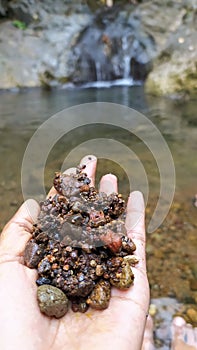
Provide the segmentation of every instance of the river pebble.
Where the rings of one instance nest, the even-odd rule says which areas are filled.
[[[66,314],[68,310],[68,300],[65,294],[59,289],[50,285],[42,285],[38,287],[37,292],[37,296],[38,302],[41,312],[50,317],[54,316],[52,317],[60,318]]]

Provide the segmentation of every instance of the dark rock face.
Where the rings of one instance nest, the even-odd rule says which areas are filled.
[[[44,17],[45,13],[62,14],[69,14],[70,10],[72,13],[73,11],[78,12],[83,12],[83,8],[87,10],[87,6],[84,6],[84,2],[81,0],[74,0],[76,1],[68,0],[55,0],[57,1],[49,0],[44,1],[40,0],[0,0],[0,15],[4,16],[9,17],[15,18],[28,24],[36,20],[40,20]]]
[[[93,22],[81,34],[72,52],[70,61],[73,66],[73,75],[72,80],[76,83],[83,83],[89,81],[108,81],[118,79],[126,79],[131,77],[135,80],[144,81],[151,68],[151,61],[155,48],[154,40],[152,36],[143,31],[139,18],[135,18],[131,7],[125,9],[121,11],[120,7],[116,7],[111,9],[107,9],[96,15]]]
[[[7,5],[7,0],[0,0],[0,16],[5,16],[7,11],[7,7],[8,3]]]
[[[72,76],[68,63],[68,56],[71,50],[71,47],[75,42],[79,34],[89,23],[91,16],[87,6],[79,4],[82,2],[76,0],[73,5],[68,1],[56,1],[48,0],[43,2],[39,1],[18,0],[9,3],[9,7],[6,14],[10,20],[0,22],[0,50],[1,54],[0,61],[0,88],[8,89],[15,87],[34,87],[44,85],[51,86],[55,86],[63,84],[69,81]],[[26,28],[22,30],[13,25],[14,19],[25,23]]]
[[[78,84],[95,81],[107,81],[131,77],[135,80],[143,81],[150,70],[152,52],[155,51],[154,41],[150,35],[143,32],[139,17],[135,18],[133,6],[123,7],[103,8],[94,15],[82,1],[56,1],[48,0],[44,2],[32,0],[9,1],[7,8],[7,16],[11,19],[16,19],[25,23],[26,29],[22,30],[13,26],[11,20],[0,24],[0,49],[3,54],[0,60],[0,70],[1,76],[0,87],[7,88],[27,86],[31,87],[40,85],[55,86],[72,82]]]
[[[51,87],[86,83],[96,81],[107,81],[131,78],[135,81],[144,81],[148,77],[145,87],[147,92],[155,94],[175,96],[179,95],[196,96],[196,89],[196,4],[194,0],[173,1],[163,0],[141,1],[137,4],[131,1],[126,5],[115,5],[111,8],[103,6],[94,13],[87,4],[94,1],[72,0],[42,0],[0,0],[0,16],[3,20],[0,23],[0,89],[43,86]],[[18,26],[14,26],[14,20],[19,21]]]

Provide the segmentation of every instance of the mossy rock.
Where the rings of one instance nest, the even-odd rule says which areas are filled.
[[[150,74],[146,82],[145,87],[146,92],[156,95],[186,95],[190,97],[196,96],[197,90],[197,60],[192,56],[187,54],[183,55],[179,52],[175,52],[169,60],[163,62],[157,66],[153,70]]]

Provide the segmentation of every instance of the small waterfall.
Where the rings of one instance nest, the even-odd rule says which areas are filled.
[[[128,17],[128,11],[120,11],[115,6],[95,16],[94,23],[87,27],[82,33],[74,47],[74,51],[70,53],[70,64],[72,67],[72,81],[77,84],[96,85],[102,85],[106,86],[117,85],[132,85],[141,84],[145,79],[147,74],[150,70],[150,60],[149,53],[154,51],[154,43],[150,35],[144,33],[142,37],[136,28],[136,22],[132,17]]]
[[[123,78],[126,79],[130,78],[130,62],[131,58],[128,52],[129,50],[129,45],[127,36],[126,36],[122,38],[122,43],[123,59]]]
[[[101,63],[98,61],[95,62],[96,74],[96,80],[98,81],[102,81],[102,74]]]

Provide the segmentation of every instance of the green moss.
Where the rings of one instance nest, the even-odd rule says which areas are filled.
[[[19,29],[24,30],[28,27],[27,26],[24,22],[17,20],[15,20],[12,22],[13,26],[14,26]]]
[[[151,73],[147,80],[145,84],[145,91],[154,95],[160,95],[183,94],[188,96],[192,98],[192,97],[196,96],[197,92],[197,87],[196,83],[197,79],[197,74],[193,66],[186,69],[182,71],[176,73],[170,69],[170,63],[164,63],[157,67],[156,70]],[[175,64],[171,61],[172,66]]]
[[[61,84],[65,84],[69,82],[70,81],[68,77],[62,77],[58,79],[58,82]]]

